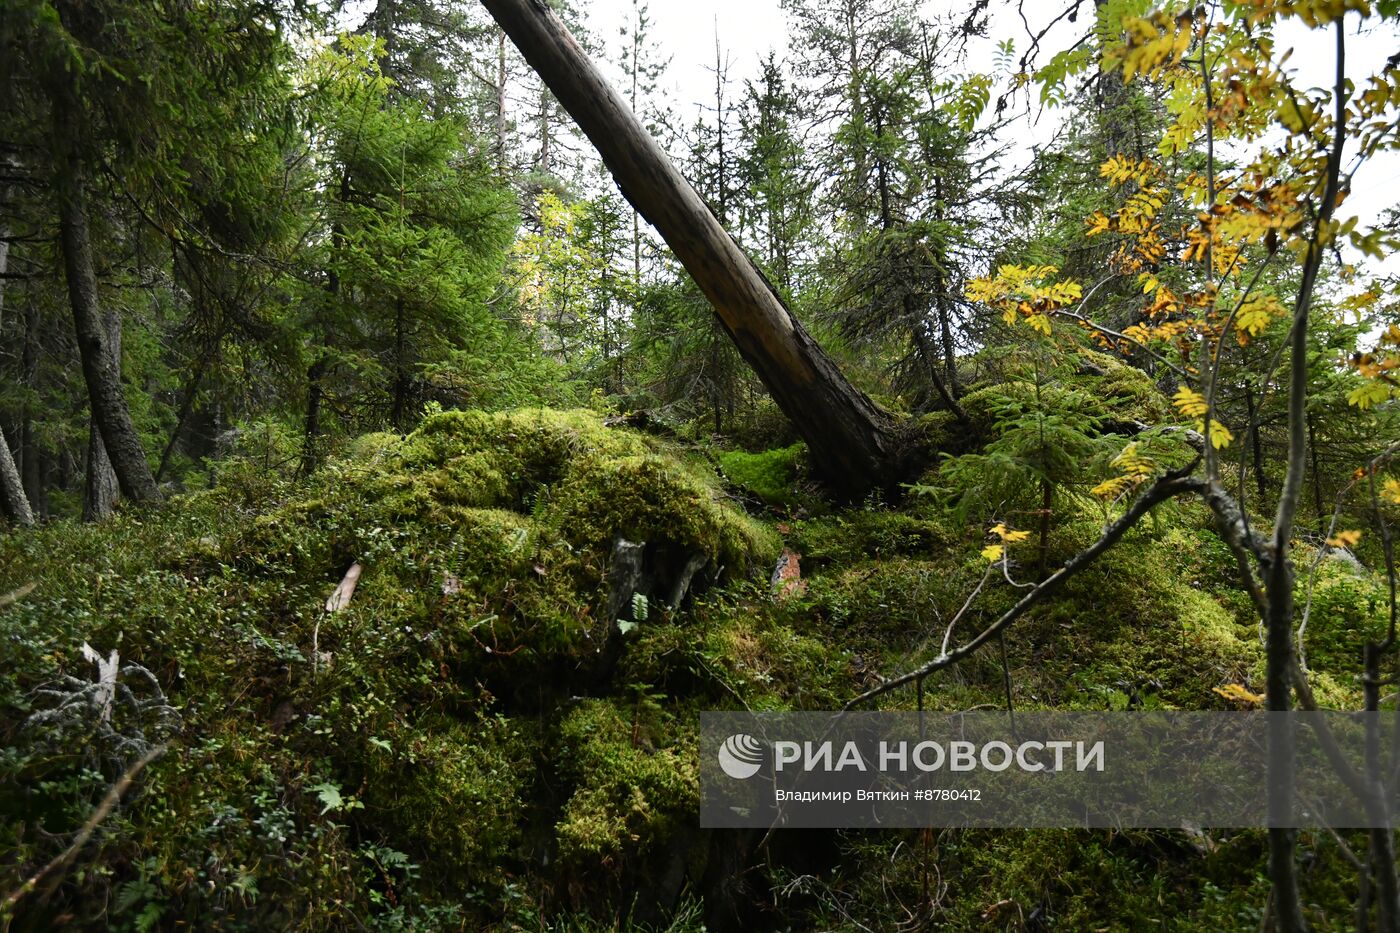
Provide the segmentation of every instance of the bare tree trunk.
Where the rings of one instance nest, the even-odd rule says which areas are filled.
[[[169,439],[164,449],[155,476],[159,483],[168,468],[174,451],[180,439],[200,391],[205,372],[217,351],[222,338],[222,333],[212,340],[201,356],[183,394],[181,406]]]
[[[83,521],[100,521],[109,517],[114,510],[119,493],[117,479],[95,420],[90,420],[83,507]],[[109,310],[105,314],[109,345],[112,353],[119,361],[121,357],[121,319]]]
[[[401,297],[395,304],[395,340],[393,397],[391,415],[391,423],[395,431],[401,431],[407,410],[409,386],[408,368],[406,359],[407,345],[405,329],[404,303]]]
[[[912,317],[915,313],[913,296],[906,294],[904,300],[906,314],[911,316],[913,322],[911,331],[917,352],[924,363],[931,382],[943,403],[962,425],[971,425],[971,419],[943,379],[939,372],[938,363],[932,343],[925,331],[925,321]]]
[[[858,190],[865,186],[868,169],[868,150],[865,138],[865,112],[863,80],[859,52],[859,38],[856,20],[856,4],[848,0],[844,9],[848,57],[850,112],[854,130],[852,136],[854,149],[853,186]],[[851,214],[858,235],[865,231],[866,221],[863,211],[853,210]]]
[[[1314,501],[1314,507],[1319,533],[1324,533],[1327,521],[1326,509],[1323,502],[1320,473],[1314,427],[1314,421],[1311,411],[1307,416],[1307,442],[1311,467],[1312,488]]]
[[[46,513],[44,490],[44,473],[41,467],[41,455],[35,435],[33,411],[30,400],[38,388],[38,365],[39,311],[31,297],[26,303],[24,344],[22,354],[22,382],[28,390],[22,410],[19,443],[19,465],[24,491],[36,518],[43,518]]]
[[[508,78],[506,49],[507,37],[503,31],[498,35],[498,46],[496,100],[496,155],[498,172],[503,179],[507,176],[507,84]]]
[[[945,378],[949,392],[956,398],[961,395],[956,363],[956,350],[951,319],[946,268],[947,264],[947,253],[941,240],[935,248],[934,257],[935,262],[934,291],[935,307],[939,321],[944,358]],[[942,180],[935,176],[936,216],[940,221],[944,219]]]
[[[34,523],[33,514],[24,490],[21,476],[2,431],[0,433],[0,506],[7,517],[19,524],[27,526]],[[5,275],[8,270],[9,243],[4,237],[8,232],[8,227],[0,220],[0,312],[3,312]]]
[[[1255,403],[1251,386],[1246,382],[1245,389],[1245,397],[1249,429],[1249,439],[1251,447],[1253,466],[1258,497],[1263,501],[1266,491],[1266,478],[1264,472],[1263,458]]]
[[[1291,670],[1294,658],[1293,642],[1294,570],[1289,552],[1307,461],[1308,334],[1311,301],[1324,251],[1322,232],[1334,212],[1339,188],[1344,134],[1337,132],[1329,158],[1327,182],[1321,200],[1315,232],[1307,253],[1294,311],[1288,395],[1289,436],[1286,472],[1269,545],[1269,563],[1263,576],[1268,596],[1265,618],[1267,709],[1279,713],[1291,709]],[[1296,766],[1294,738],[1287,717],[1270,717],[1268,791],[1269,835],[1269,872],[1280,933],[1293,933],[1307,928],[1301,905],[1294,854],[1296,831],[1285,828],[1291,817]],[[1334,90],[1337,127],[1345,126],[1345,31],[1341,20],[1336,23],[1336,84]]]
[[[620,95],[605,81],[560,20],[541,0],[483,0],[484,4],[599,151],[628,201],[656,228],[709,299],[722,325],[806,442],[821,473],[838,492],[851,497],[896,480],[902,471],[904,450],[896,420],[851,385],[781,301],[779,296],[633,115]]]
[[[6,516],[19,525],[29,526],[35,522],[27,497],[24,492],[19,472],[12,457],[10,449],[2,434],[0,434],[0,503]]]
[[[319,440],[321,432],[321,411],[323,396],[323,379],[329,367],[329,356],[323,351],[311,365],[307,371],[308,385],[307,402],[302,457],[299,471],[305,476],[315,471],[319,462]]]
[[[127,403],[121,381],[119,350],[111,346],[108,322],[100,306],[89,233],[83,168],[75,136],[80,114],[71,88],[63,87],[53,96],[54,128],[56,147],[56,192],[58,201],[60,242],[69,299],[74,316],[75,330],[92,415],[122,492],[135,503],[157,502],[160,496]]]
[[[321,414],[324,392],[324,380],[331,367],[329,331],[323,322],[317,321],[314,326],[321,330],[320,345],[315,358],[307,370],[307,404],[302,455],[298,471],[303,475],[308,475],[319,466],[319,440],[321,432]],[[332,302],[338,302],[341,297],[341,283],[338,271],[338,264],[345,237],[342,223],[338,215],[331,225],[330,236],[332,255],[326,279],[326,292]],[[343,167],[336,196],[340,208],[349,202],[352,189],[348,168]]]
[[[115,507],[119,492],[117,481],[96,424],[90,425],[86,462],[82,520],[90,522],[102,521],[110,516]]]
[[[549,95],[549,88],[541,88],[539,106],[539,121],[540,149],[537,164],[537,169],[542,178],[547,179],[552,171],[551,138]]]

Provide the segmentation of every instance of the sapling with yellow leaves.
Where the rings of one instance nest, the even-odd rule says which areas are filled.
[[[1099,62],[1061,54],[1036,78],[1056,85],[1094,65],[1126,82],[1146,82],[1161,92],[1169,123],[1153,152],[1111,153],[1099,170],[1106,183],[1124,189],[1116,210],[1097,210],[1086,217],[1085,234],[1114,244],[1096,285],[1059,278],[1055,264],[1003,265],[968,288],[968,297],[1001,313],[1007,325],[1035,330],[1037,340],[1089,339],[1110,350],[1154,361],[1170,379],[1177,416],[1199,437],[1197,461],[1188,469],[1163,472],[1130,440],[1113,461],[1118,473],[1093,491],[1126,509],[1099,540],[970,642],[968,651],[1001,632],[1071,571],[1086,565],[1158,501],[1188,493],[1201,497],[1234,559],[1234,570],[1263,622],[1266,662],[1264,701],[1271,712],[1316,706],[1311,685],[1299,662],[1300,609],[1295,604],[1295,521],[1309,464],[1309,406],[1333,322],[1348,305],[1364,313],[1380,293],[1370,282],[1333,306],[1321,286],[1330,274],[1344,286],[1361,281],[1349,257],[1382,260],[1398,246],[1393,231],[1357,212],[1353,183],[1358,168],[1378,153],[1400,149],[1400,59],[1392,57],[1361,81],[1348,74],[1347,37],[1400,14],[1400,4],[1350,0],[1250,0],[1240,3],[1194,5],[1111,2],[1096,4],[1096,34],[1103,43]],[[1355,481],[1337,499],[1367,486],[1391,586],[1388,634],[1364,644],[1366,709],[1379,710],[1383,664],[1393,670],[1397,644],[1396,573],[1383,500],[1379,473],[1400,447],[1377,438]],[[1288,427],[1282,483],[1274,502],[1246,502],[1243,461],[1237,474],[1226,461],[1241,434],[1257,439],[1256,391],[1271,406],[1279,395]],[[1397,390],[1400,326],[1390,321],[1369,351],[1331,359],[1332,372],[1355,371],[1350,403],[1363,407],[1387,404]],[[1270,917],[1275,928],[1290,933],[1308,927],[1295,860],[1296,831],[1277,827],[1269,831]],[[1362,889],[1374,892],[1360,914],[1363,923],[1372,910],[1380,930],[1400,931],[1400,883],[1391,831],[1372,831]],[[1278,719],[1270,734],[1269,811],[1274,827],[1288,826],[1295,764],[1291,736]],[[1334,73],[1326,88],[1311,87],[1296,79],[1278,35],[1302,26],[1316,55],[1328,46]],[[1104,285],[1127,276],[1139,285],[1137,317],[1128,327],[1108,327],[1090,298]],[[1225,424],[1222,388],[1235,382],[1251,391],[1246,424]],[[1385,775],[1341,774],[1348,785],[1364,787],[1368,805],[1387,792]],[[1320,547],[1354,547],[1364,538],[1362,529],[1344,528],[1329,535]],[[1268,342],[1263,356],[1238,354],[1257,340]],[[1168,224],[1172,205],[1187,208],[1185,223]],[[956,649],[914,676],[956,661]]]

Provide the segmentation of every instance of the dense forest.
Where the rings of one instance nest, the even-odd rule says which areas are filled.
[[[706,100],[679,101],[647,0],[595,0],[625,25],[605,30],[587,0],[0,0],[0,929],[160,930],[1377,930],[1400,933],[1400,868],[1392,829],[701,830],[697,715],[704,710],[1399,710],[1395,525],[1400,518],[1400,214],[1400,4],[1391,0],[1070,0],[1013,6],[978,0],[780,0],[789,35],[759,61],[738,63],[715,34]],[[1336,777],[1393,826],[1397,775],[1379,767]],[[1270,733],[1270,814],[1287,810],[1292,745]]]

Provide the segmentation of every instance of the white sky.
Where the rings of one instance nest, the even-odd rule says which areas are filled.
[[[713,72],[716,33],[731,64],[730,76],[737,92],[744,79],[756,76],[760,59],[772,48],[781,59],[786,52],[787,38],[786,17],[779,8],[778,0],[651,0],[648,12],[658,58],[671,58],[670,68],[662,83],[673,92],[673,102],[680,115],[689,118],[700,101],[713,99],[714,77]],[[610,52],[615,52],[620,43],[619,29],[631,20],[632,0],[592,0],[587,21],[594,36],[606,43]]]

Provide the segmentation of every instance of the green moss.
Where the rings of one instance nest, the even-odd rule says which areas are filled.
[[[638,707],[626,712],[612,701],[595,699],[583,701],[561,721],[557,742],[562,776],[575,785],[555,830],[560,859],[575,873],[603,870],[613,873],[638,866],[642,859],[667,845],[676,831],[693,827],[699,804],[697,754],[698,734],[669,716]]]
[[[792,544],[803,556],[806,568],[831,564],[848,566],[857,562],[898,556],[933,557],[940,555],[962,537],[962,529],[952,530],[940,516],[915,514],[911,511],[896,511],[880,508],[865,508],[835,514],[821,519],[793,523]]]
[[[972,438],[966,427],[960,423],[952,412],[940,410],[919,416],[913,420],[913,434],[921,454],[926,461],[934,461],[940,452],[963,450],[969,446]]]
[[[1145,372],[1109,355],[1081,347],[1077,351],[1081,359],[1080,377],[1090,391],[1103,401],[1110,417],[1120,420],[1141,422],[1152,425],[1175,421],[1170,403]]]
[[[92,672],[79,650],[84,641],[150,667],[182,713],[174,751],[150,770],[36,925],[77,904],[112,904],[112,924],[133,926],[142,912],[254,928],[630,929],[642,915],[636,897],[670,878],[647,923],[699,891],[714,840],[697,829],[696,712],[707,708],[830,709],[930,653],[986,571],[984,526],[964,527],[929,498],[793,521],[783,534],[801,555],[805,593],[775,597],[766,578],[780,543],[773,530],[733,507],[706,461],[636,432],[607,428],[592,412],[435,414],[414,434],[363,437],[309,480],[294,484],[230,467],[216,487],[158,511],[126,512],[99,528],[66,523],[0,537],[0,594],[36,581],[34,593],[1,611],[0,710],[0,843],[16,864],[41,865],[85,818],[110,776],[84,767],[75,737],[19,734],[39,685]],[[1046,832],[840,833],[830,863],[788,878],[774,862],[746,873],[754,900],[772,900],[792,928],[893,929],[909,918],[896,904],[919,904],[927,871],[939,928],[1135,929],[1158,917],[1174,930],[1256,928],[1265,893],[1261,834]],[[1258,623],[1200,509],[1168,505],[1006,633],[1016,705],[1023,708],[1220,707],[1212,688],[1230,682],[1258,688]],[[600,663],[614,627],[602,614],[612,542],[619,535],[708,560],[710,588],[679,612],[656,612],[622,640],[620,657]],[[1324,704],[1355,705],[1355,650],[1382,618],[1376,579],[1328,560],[1318,575],[1306,644],[1314,687]],[[926,708],[959,709],[1004,702],[1000,654],[993,648],[927,681]],[[1303,833],[1307,900],[1321,928],[1356,895],[1330,842]],[[1100,506],[1056,505],[1048,555],[1054,566],[1096,539],[1105,519]],[[987,625],[1021,595],[995,571],[958,626],[963,637]],[[1086,380],[1122,380],[1121,404],[1153,403],[1140,378],[1097,362]],[[364,569],[350,606],[328,614],[324,601],[353,560]],[[1011,546],[1013,579],[1029,581],[1039,556],[1032,540]],[[787,450],[743,458],[762,485]],[[890,708],[913,705],[912,689],[881,698]]]
[[[799,443],[786,447],[755,453],[740,451],[723,452],[717,455],[723,475],[730,483],[758,497],[769,505],[780,506],[791,505],[795,500],[793,485],[797,477],[800,464],[805,457],[806,445]]]
[[[389,738],[380,738],[363,749],[366,771],[364,798],[368,819],[394,833],[397,839],[412,840],[418,862],[429,865],[437,879],[465,892],[502,878],[507,868],[520,862],[519,848],[528,822],[527,803],[535,797],[534,781],[539,750],[538,730],[527,721],[484,715],[469,722],[422,723]]]
[[[1040,671],[1038,682],[1044,701],[1073,708],[1104,709],[1131,702],[1187,709],[1213,709],[1221,704],[1212,688],[1225,684],[1245,682],[1260,654],[1256,632],[1200,583],[1179,570],[1174,542],[1159,539],[1141,525],[1068,583],[1059,599],[1033,612],[1015,639],[1018,645],[1035,645],[1032,657]],[[1052,540],[1053,556],[1059,560],[1084,547],[1099,534],[1101,524],[1082,519],[1059,530]]]
[[[719,505],[715,491],[653,455],[612,458],[582,457],[575,462],[561,482],[551,491],[541,520],[572,545],[606,552],[616,536],[673,547],[684,553],[702,554],[716,566],[744,572],[777,556],[778,541],[770,531],[730,508]]]
[[[1311,606],[1302,645],[1309,667],[1335,675],[1360,675],[1363,668],[1363,649],[1368,640],[1383,641],[1386,634],[1388,597],[1380,580],[1336,559],[1323,559],[1318,566],[1311,593]],[[1295,597],[1300,615],[1308,599],[1307,570],[1300,570]]]
[[[345,928],[367,918],[432,926],[456,910],[455,927],[501,921],[496,898],[515,890],[511,873],[530,871],[542,824],[572,872],[636,861],[684,828],[695,835],[694,737],[669,713],[652,712],[633,747],[632,690],[615,710],[605,700],[586,723],[567,698],[577,692],[613,689],[598,677],[598,650],[611,624],[599,619],[613,537],[621,535],[710,560],[706,581],[737,582],[751,569],[768,567],[780,544],[774,533],[728,504],[712,467],[636,432],[608,429],[594,413],[530,410],[490,415],[460,411],[432,416],[411,436],[366,436],[301,484],[263,480],[257,470],[229,469],[216,488],[154,512],[126,512],[103,526],[57,525],[0,538],[0,593],[36,581],[35,592],[0,615],[9,647],[0,666],[1,723],[22,721],[36,686],[64,673],[90,674],[78,650],[85,641],[154,670],[183,714],[178,753],[149,772],[141,795],[113,828],[98,865],[70,893],[81,903],[105,903],[130,882],[158,909],[209,918],[218,905],[254,928]],[[33,813],[52,813],[44,828],[69,833],[89,811],[101,777],[61,750],[75,742],[54,735],[54,753],[2,756],[5,786],[45,786],[54,806],[0,792],[0,843],[31,863],[48,858],[50,845],[33,831]],[[326,613],[324,601],[354,561],[363,569],[349,606]],[[219,864],[218,873],[189,879],[173,866],[203,864],[207,855]],[[535,782],[538,774],[563,774],[568,796]],[[673,627],[657,612],[647,632],[659,636]],[[590,904],[622,903],[620,886]]]

